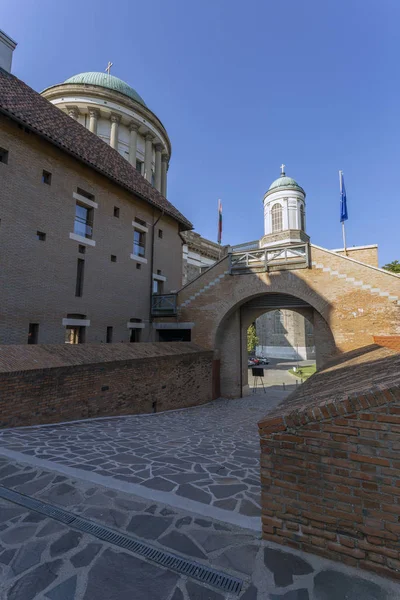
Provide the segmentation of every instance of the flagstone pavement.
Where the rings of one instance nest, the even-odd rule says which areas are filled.
[[[310,555],[286,549],[261,540],[258,420],[286,396],[280,381],[292,384],[284,365],[270,372],[268,393],[253,394],[240,400],[220,400],[198,408],[160,414],[94,420],[48,426],[0,431],[0,486],[43,501],[153,545],[242,579],[243,587],[238,597],[162,567],[133,553],[14,503],[0,499],[0,600],[234,600],[400,600],[400,586],[393,582]]]

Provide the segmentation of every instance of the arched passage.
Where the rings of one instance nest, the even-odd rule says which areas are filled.
[[[279,308],[288,308],[302,315],[312,323],[314,330],[317,368],[321,367],[326,360],[336,352],[336,344],[331,330],[325,319],[315,307],[305,300],[288,294],[268,292],[239,303],[222,318],[217,330],[215,342],[216,354],[220,362],[220,396],[233,398],[240,397],[248,391],[248,377],[246,335],[249,325],[265,312],[275,310]]]

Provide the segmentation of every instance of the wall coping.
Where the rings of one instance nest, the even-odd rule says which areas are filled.
[[[167,342],[159,343],[144,342],[131,344],[83,344],[73,345],[65,344],[11,345],[0,345],[0,376],[27,371],[41,371],[49,369],[75,366],[75,367],[105,363],[109,363],[156,359],[161,360],[169,357],[188,356],[197,354],[206,355],[213,355],[212,351],[204,349],[191,342]]]
[[[392,276],[400,280],[400,276],[390,271],[377,267],[368,264],[347,256],[345,255],[339,254],[335,251],[324,248],[311,243],[310,246],[317,249],[330,254],[340,259],[346,260],[352,262],[370,269],[372,269],[381,273]]]

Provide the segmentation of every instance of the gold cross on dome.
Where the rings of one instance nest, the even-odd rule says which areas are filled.
[[[284,174],[284,170],[286,165],[282,164],[280,168],[281,168],[281,172],[282,176]]]
[[[112,65],[113,67],[113,63],[109,61],[107,66],[105,70],[110,76],[110,72]]]

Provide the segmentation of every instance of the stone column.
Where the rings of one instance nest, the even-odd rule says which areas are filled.
[[[151,183],[152,175],[151,171],[152,159],[152,143],[155,137],[148,131],[145,138],[145,150],[144,173],[144,177]]]
[[[136,168],[137,141],[138,130],[141,125],[132,121],[129,125],[130,136],[129,157],[129,161],[132,166]]]
[[[110,116],[111,122],[110,144],[110,146],[115,149],[118,150],[118,131],[120,119],[120,115],[113,113],[111,113],[111,118]]]
[[[92,133],[97,134],[97,124],[99,116],[99,110],[95,108],[89,108],[89,129]]]
[[[161,192],[162,170],[161,164],[162,164],[161,158],[162,156],[162,150],[163,148],[161,144],[157,144],[155,147],[155,186],[157,190]]]
[[[77,106],[68,106],[67,108],[68,114],[70,117],[76,120],[78,120],[79,114],[79,110]]]
[[[167,189],[167,180],[168,160],[169,160],[167,155],[163,153],[162,157],[161,168],[161,194],[165,197],[166,197]]]

